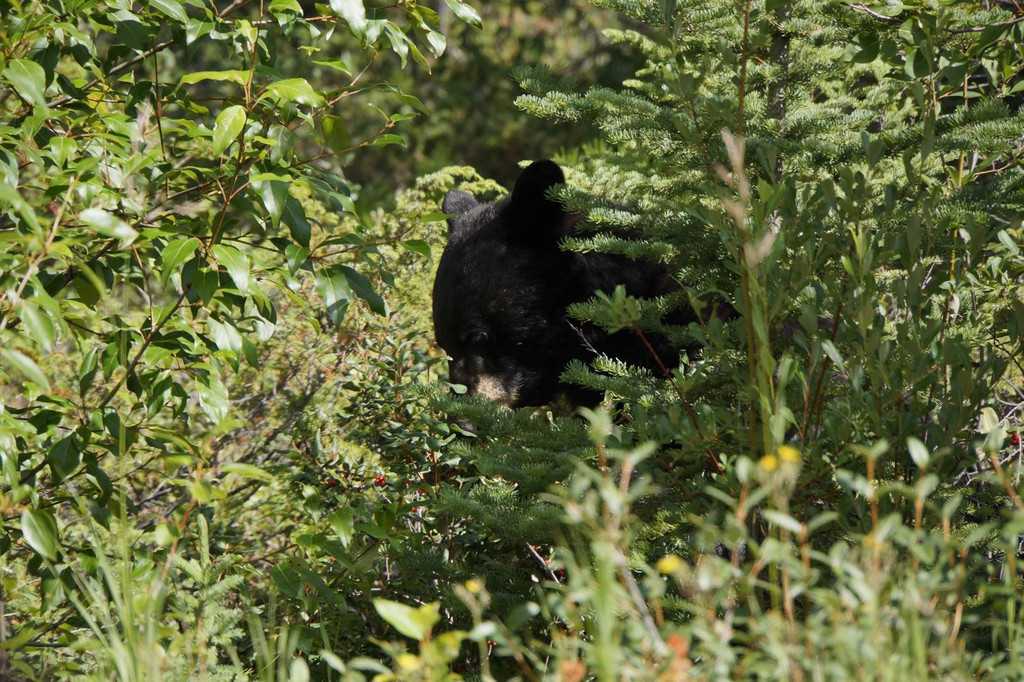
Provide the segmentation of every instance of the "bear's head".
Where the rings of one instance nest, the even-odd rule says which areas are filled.
[[[552,161],[536,161],[522,172],[510,196],[493,203],[480,203],[467,193],[452,190],[445,197],[441,208],[450,216],[448,242],[439,263],[433,290],[433,320],[437,342],[450,355],[449,372],[451,381],[465,385],[469,392],[510,406],[537,405],[550,401],[559,390],[558,377],[570,359],[580,354],[581,339],[565,316],[566,305],[581,298],[578,281],[574,283],[575,255],[559,249],[559,240],[571,231],[575,217],[549,196],[551,188],[566,181],[560,168]]]

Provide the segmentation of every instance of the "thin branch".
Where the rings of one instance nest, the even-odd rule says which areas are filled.
[[[889,22],[899,22],[898,18],[894,17],[891,17],[877,13],[863,5],[851,4],[848,6],[856,10],[861,11],[878,20]]]

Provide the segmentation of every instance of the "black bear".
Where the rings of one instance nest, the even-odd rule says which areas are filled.
[[[511,194],[495,203],[480,203],[463,191],[451,191],[443,198],[442,210],[450,216],[448,242],[440,260],[433,287],[433,321],[437,341],[450,357],[450,381],[465,385],[469,392],[513,407],[546,404],[562,391],[575,404],[595,404],[599,398],[594,392],[562,384],[558,378],[572,358],[586,361],[599,353],[653,369],[657,366],[652,350],[670,367],[676,364],[679,352],[657,335],[649,336],[650,349],[632,329],[609,334],[590,325],[584,326],[566,318],[567,305],[591,298],[598,289],[610,293],[621,283],[632,296],[650,298],[678,289],[667,268],[658,264],[598,253],[581,254],[560,249],[560,240],[571,232],[581,216],[566,212],[562,204],[548,195],[552,187],[566,182],[561,168],[551,160],[533,162],[519,177]]]

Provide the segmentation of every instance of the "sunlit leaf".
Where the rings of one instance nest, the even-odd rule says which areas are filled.
[[[0,355],[10,367],[12,367],[19,373],[27,379],[31,381],[44,390],[49,391],[50,387],[48,379],[33,359],[22,353],[13,349],[0,349]]]
[[[168,243],[163,249],[161,253],[161,257],[164,270],[163,275],[165,279],[179,267],[184,262],[189,259],[200,245],[199,240],[193,237],[175,239]]]
[[[187,21],[187,17],[183,8],[177,0],[149,0],[150,6],[171,18],[183,24]]]
[[[315,277],[315,283],[317,288],[324,300],[329,318],[334,325],[340,326],[352,297],[352,292],[344,272],[337,268],[325,268],[318,271]]]
[[[263,96],[310,106],[321,106],[325,103],[323,97],[313,89],[309,82],[302,78],[289,78],[272,83],[265,88]]]
[[[215,155],[220,155],[232,142],[236,140],[241,132],[247,117],[245,108],[239,105],[234,105],[226,108],[219,114],[215,122],[213,132],[213,150]]]
[[[179,81],[179,85],[186,85],[193,84],[204,81],[226,81],[235,83],[239,85],[244,85],[247,81],[249,75],[247,71],[235,70],[226,70],[224,71],[210,71],[196,72],[184,75]]]
[[[439,609],[439,602],[434,602],[417,607],[411,607],[397,602],[384,599],[374,599],[373,604],[379,615],[403,635],[416,640],[422,640],[426,638],[434,624],[440,620]]]
[[[269,482],[274,480],[273,476],[266,471],[254,465],[238,462],[221,465],[220,469],[222,473],[233,474],[245,478],[255,479]]]
[[[58,544],[58,533],[55,519],[51,513],[45,510],[25,509],[21,516],[21,528],[25,542],[35,551],[46,559],[53,561],[57,560]]]
[[[907,447],[912,460],[918,468],[922,469],[927,468],[930,461],[930,454],[926,446],[920,440],[910,436],[907,440]]]
[[[37,341],[43,349],[48,351],[53,348],[56,338],[56,329],[49,315],[33,303],[25,300],[19,308],[21,318],[33,339]]]
[[[45,89],[46,77],[44,69],[38,64],[32,61],[24,59],[10,59],[0,76],[11,84],[21,97],[34,106],[41,107],[46,107]]]
[[[482,19],[475,9],[466,3],[456,0],[445,0],[446,3],[456,16],[461,20],[478,28],[483,28]]]
[[[218,244],[212,247],[211,252],[220,264],[224,266],[239,291],[243,293],[248,289],[250,272],[248,259],[240,250],[232,246],[223,244]]]
[[[329,0],[331,9],[346,21],[354,34],[358,37],[363,37],[367,24],[365,7],[362,0]]]
[[[101,234],[122,240],[123,245],[130,244],[138,237],[138,233],[124,221],[102,209],[92,208],[82,211],[79,217],[81,221],[94,229]]]

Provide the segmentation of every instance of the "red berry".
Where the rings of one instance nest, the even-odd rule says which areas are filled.
[[[1019,447],[1021,443],[1021,437],[1019,433],[1013,433],[1010,437],[1011,444],[1015,447]]]

